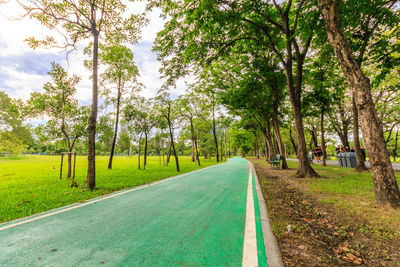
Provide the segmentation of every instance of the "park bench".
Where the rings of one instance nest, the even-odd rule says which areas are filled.
[[[308,155],[307,154],[309,163],[313,163],[313,156],[312,155]]]
[[[280,167],[280,156],[278,153],[275,158],[271,158],[269,162],[271,168],[274,167]]]

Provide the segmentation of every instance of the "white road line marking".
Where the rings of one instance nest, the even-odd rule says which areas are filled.
[[[2,227],[0,227],[0,231],[15,227],[21,225],[48,217],[68,211],[72,210],[89,205],[95,203],[118,196],[126,194],[135,191],[155,185],[159,184],[179,178],[190,174],[205,170],[206,169],[222,165],[223,164],[218,164],[210,166],[190,172],[179,175],[174,177],[168,178],[163,179],[163,180],[143,185],[130,189],[122,191],[118,193],[111,193],[111,195],[103,197],[104,198],[97,199],[67,208],[60,210],[59,210],[46,214],[26,220],[12,224],[7,225]]]
[[[252,172],[250,167],[249,170],[249,177],[247,193],[246,215],[245,230],[243,248],[242,267],[253,267],[258,266],[257,244],[256,231],[254,204],[253,192],[252,183]]]

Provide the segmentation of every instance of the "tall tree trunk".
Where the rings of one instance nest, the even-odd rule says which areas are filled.
[[[290,140],[292,144],[295,154],[297,154],[297,146],[294,139],[292,135],[292,130],[291,126],[289,126],[289,130]]]
[[[319,176],[311,166],[308,160],[306,143],[305,139],[304,128],[301,110],[301,98],[303,71],[303,67],[304,61],[312,36],[309,37],[308,42],[304,48],[304,52],[300,54],[299,48],[296,49],[296,77],[293,76],[293,54],[292,50],[293,40],[292,31],[288,30],[286,32],[286,49],[287,53],[286,55],[287,59],[284,65],[286,75],[287,85],[291,102],[292,110],[294,115],[294,119],[298,146],[297,148],[298,166],[296,177],[317,177]],[[289,20],[285,21],[287,30],[289,28]],[[284,16],[287,16],[286,11]]]
[[[194,162],[195,162],[195,152],[194,143],[194,139],[192,135],[191,140],[191,161]]]
[[[200,159],[198,151],[197,139],[195,136],[194,141],[195,145],[196,157],[198,164],[199,167],[200,165]]]
[[[343,146],[346,147],[350,147],[348,135],[349,127],[349,122],[345,117],[345,112],[342,104],[339,108],[339,112],[342,123],[341,132],[339,135],[340,138]]]
[[[228,159],[227,156],[227,139],[226,128],[224,131],[224,137],[223,135],[224,139],[224,149],[225,157],[226,161]]]
[[[265,153],[265,161],[269,161],[269,147],[268,143],[267,138],[265,135],[264,137]]]
[[[385,206],[400,207],[400,192],[393,169],[385,142],[382,126],[378,118],[372,97],[369,80],[364,74],[353,55],[350,47],[341,27],[339,8],[339,0],[318,0],[319,7],[324,19],[329,42],[333,48],[341,66],[345,77],[353,93],[356,105],[360,118],[361,127],[370,159],[374,183],[375,198],[378,204]]]
[[[361,150],[359,139],[359,121],[358,123],[359,117],[358,112],[355,101],[354,97],[352,97],[352,101],[353,121],[353,136],[354,148],[356,156],[356,170],[360,172],[368,170],[367,169],[367,168],[364,161],[364,157]]]
[[[112,169],[112,164],[114,153],[116,142],[118,130],[119,118],[120,107],[121,91],[121,77],[119,77],[118,82],[117,102],[116,113],[116,117],[114,133],[111,149],[108,167],[108,169]]]
[[[265,139],[266,147],[267,152],[266,161],[270,161],[268,160],[274,157],[272,141],[270,132],[269,128],[265,128],[263,131]]]
[[[216,134],[216,128],[215,115],[213,111],[213,134],[214,140],[216,151],[216,161],[219,162],[219,153],[218,142]]]
[[[190,124],[191,138],[191,142],[192,150],[191,154],[192,158],[192,162],[195,162],[195,147],[194,130],[193,123],[193,119],[190,115],[189,121],[190,119]]]
[[[149,133],[145,132],[145,140],[144,155],[144,165],[143,163],[144,169],[146,168],[147,160],[147,152],[148,138],[148,134]]]
[[[310,145],[310,150],[314,148],[317,148],[318,146],[318,142],[316,134],[316,130],[313,128],[312,130],[308,129],[309,132],[311,136]]]
[[[166,159],[167,166],[169,164],[170,160],[171,153],[172,147],[170,141],[169,143],[167,155],[167,161]]]
[[[395,145],[393,151],[393,161],[396,161],[397,152],[398,144],[398,139],[399,131],[397,128],[395,140]]]
[[[223,159],[223,139],[221,136],[220,141],[220,160],[222,163]]]
[[[140,134],[138,145],[138,167],[139,171],[141,169],[140,164],[140,158],[141,148],[141,144],[142,134]]]
[[[327,152],[326,151],[325,137],[324,120],[324,114],[325,110],[323,106],[321,108],[321,115],[320,119],[321,129],[321,139],[322,157],[322,166],[327,166],[326,161]]]
[[[165,166],[165,156],[164,143],[162,143],[162,152],[163,166]]]
[[[288,169],[285,152],[284,150],[281,136],[278,123],[277,120],[277,118],[273,118],[273,126],[276,139],[279,152],[281,159],[281,165],[282,169]]]
[[[93,60],[92,87],[92,108],[91,113],[89,117],[88,124],[88,161],[87,184],[87,189],[92,190],[94,189],[96,184],[95,179],[95,145],[96,125],[97,117],[98,95],[98,42],[99,34],[97,30],[93,30]]]
[[[297,148],[297,157],[299,162],[299,166],[295,177],[317,177],[319,176],[310,165],[307,155],[307,149],[305,140],[304,129],[301,112],[301,102],[297,97],[293,96],[292,105],[292,109],[294,110],[295,126],[297,138],[298,147]]]
[[[176,163],[176,168],[179,173],[180,171],[179,162],[177,153],[176,152],[176,151],[173,138],[173,134],[170,120],[168,118],[168,123],[170,135],[171,148],[172,147]]]
[[[279,153],[281,157],[281,165],[282,169],[288,169],[288,166],[286,160],[286,155],[285,155],[281,136],[279,126],[278,116],[279,108],[279,92],[277,88],[275,88],[274,91],[274,104],[272,118],[272,122],[274,131],[278,146]]]
[[[255,139],[255,157],[259,158],[259,152],[258,143],[258,139],[257,132],[256,131],[252,132],[254,133]]]
[[[196,159],[198,163],[198,166],[200,166],[200,160],[198,152],[197,141],[197,140],[194,130],[193,119],[194,118],[190,117],[190,123],[192,139],[192,147],[193,149],[193,143],[194,145],[196,155]],[[193,159],[194,154],[192,148],[192,157]]]

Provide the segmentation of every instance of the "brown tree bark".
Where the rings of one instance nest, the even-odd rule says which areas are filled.
[[[169,164],[170,160],[171,153],[172,147],[170,142],[169,141],[167,156],[167,161],[166,159],[167,166]]]
[[[195,155],[194,140],[193,136],[192,134],[191,141],[191,149],[192,147],[191,152],[191,161],[194,162],[195,162]]]
[[[88,124],[88,160],[87,185],[87,189],[92,190],[94,189],[96,184],[95,179],[95,145],[96,125],[97,117],[98,95],[98,46],[99,32],[94,29],[92,33],[93,35],[93,50],[92,83],[92,108],[91,113],[89,117]]]
[[[394,159],[392,160],[396,161],[397,151],[398,145],[398,141],[399,131],[397,128],[395,139],[395,145],[393,151],[393,157]]]
[[[222,163],[223,159],[223,139],[221,136],[220,141],[220,160]]]
[[[281,158],[281,168],[284,169],[288,169],[288,166],[286,160],[286,156],[284,150],[281,136],[279,126],[278,116],[279,110],[279,92],[276,88],[274,91],[274,100],[272,122],[274,131],[278,146],[279,153]]]
[[[324,114],[325,110],[324,107],[321,107],[321,115],[320,119],[321,129],[321,142],[322,156],[323,160],[322,161],[322,166],[327,166],[326,161],[326,154],[327,156],[326,150],[325,137],[324,120]]]
[[[138,167],[139,171],[141,169],[140,162],[141,145],[141,143],[142,135],[141,133],[139,138],[138,145]]]
[[[292,129],[290,125],[289,127],[289,132],[290,140],[291,142],[295,153],[297,154],[297,146],[292,135]]]
[[[361,151],[361,149],[359,139],[359,121],[358,123],[359,118],[354,96],[353,97],[352,101],[353,119],[353,138],[354,148],[356,156],[356,171],[363,172],[361,171],[366,171],[368,170],[366,166],[364,161],[364,157]]]
[[[387,148],[384,139],[382,126],[378,118],[371,93],[369,79],[365,76],[353,55],[350,47],[341,27],[339,8],[340,0],[318,0],[318,5],[323,16],[329,41],[335,52],[347,81],[353,93],[356,105],[360,118],[361,127],[369,155],[373,175],[375,196],[377,203],[383,206],[400,207],[400,193],[391,163]]]
[[[180,171],[179,162],[177,153],[176,152],[176,151],[173,138],[173,134],[171,125],[171,121],[168,119],[169,130],[170,134],[170,139],[171,145],[174,155],[176,163],[176,168],[179,173]]]
[[[198,166],[200,166],[200,160],[198,152],[197,143],[197,138],[194,131],[193,119],[194,118],[190,117],[190,123],[192,139],[192,148],[194,143],[194,146],[196,155],[196,159],[198,163]],[[192,157],[194,156],[193,149],[192,151]]]
[[[117,98],[116,117],[115,126],[113,139],[111,149],[108,167],[108,169],[112,169],[112,164],[114,153],[116,142],[118,130],[119,118],[120,107],[121,93],[121,77],[119,77],[118,81],[118,85],[117,90],[118,90],[117,94]]]
[[[143,133],[145,134],[145,140],[144,155],[144,165],[143,163],[144,169],[146,168],[147,160],[147,154],[148,138],[148,134],[147,132]]]
[[[213,112],[212,130],[214,139],[214,141],[216,149],[216,161],[219,162],[219,153],[218,142],[216,134],[216,126],[215,117],[215,113]]]
[[[258,143],[258,139],[257,132],[255,131],[253,131],[255,139],[255,157],[259,158],[259,152]]]

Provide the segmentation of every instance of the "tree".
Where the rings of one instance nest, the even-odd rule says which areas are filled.
[[[139,73],[138,69],[133,60],[133,53],[127,47],[120,45],[113,45],[109,46],[100,46],[100,61],[108,67],[101,76],[104,83],[109,82],[116,85],[117,93],[117,97],[111,101],[115,102],[116,109],[115,120],[115,126],[109,161],[108,165],[108,169],[112,169],[112,162],[117,138],[118,130],[119,118],[121,99],[122,96],[125,92],[126,87],[131,87],[131,97],[137,83],[137,77]]]
[[[315,32],[319,30],[318,19],[319,14],[310,1],[294,2],[290,0],[279,4],[274,0],[272,4],[266,1],[219,1],[203,0],[195,3],[190,2],[178,3],[171,1],[153,1],[153,5],[158,5],[164,8],[164,12],[171,17],[159,34],[154,47],[163,63],[163,71],[168,78],[168,83],[174,83],[175,80],[223,55],[230,53],[235,45],[242,40],[251,41],[254,45],[270,51],[277,57],[284,69],[286,75],[287,85],[294,115],[298,144],[297,152],[299,160],[298,177],[308,176],[312,177],[319,176],[308,163],[301,109],[302,79],[305,59]]]
[[[147,163],[147,158],[148,140],[150,132],[155,126],[157,121],[156,121],[154,108],[151,102],[143,97],[137,97],[133,99],[132,98],[130,103],[126,105],[124,112],[125,121],[133,122],[133,129],[135,133],[140,135],[139,139],[138,148],[138,167],[140,170],[140,152],[141,138],[143,134],[145,136],[144,159],[144,170]]]
[[[26,115],[29,117],[47,116],[49,119],[46,124],[50,138],[58,138],[61,136],[65,141],[68,154],[68,172],[67,177],[71,178],[71,153],[78,138],[85,135],[87,130],[87,116],[88,112],[86,107],[80,107],[78,101],[75,97],[76,91],[76,87],[80,80],[80,77],[75,75],[69,77],[67,72],[63,69],[61,65],[56,63],[51,63],[51,70],[47,73],[51,76],[52,82],[45,83],[43,87],[44,93],[36,92],[32,93],[26,104],[25,109]]]
[[[9,98],[6,92],[0,91],[0,152],[4,152],[8,156],[22,152],[27,144],[32,141],[32,137],[28,128],[22,125],[21,113],[19,111],[17,107],[22,105],[18,103]]]
[[[92,38],[92,102],[91,111],[88,122],[88,161],[87,188],[91,190],[95,189],[95,141],[98,103],[98,53],[99,39],[104,38],[120,43],[126,41],[135,43],[138,39],[139,30],[145,21],[143,15],[131,15],[125,19],[122,15],[126,10],[126,6],[119,0],[59,0],[55,1],[39,0],[25,0],[24,2],[20,2],[27,12],[27,14],[36,19],[44,26],[63,35],[65,43],[61,44],[56,44],[54,36],[49,36],[42,40],[38,40],[32,37],[25,39],[33,49],[42,46],[51,46],[62,47],[66,49],[70,47],[75,47],[78,41]]]
[[[326,46],[321,45],[319,50],[315,57],[312,58],[312,62],[305,75],[306,83],[313,89],[303,97],[303,108],[307,110],[303,112],[315,118],[319,118],[319,122],[321,138],[322,161],[322,165],[326,167],[326,159],[327,155],[325,134],[326,130],[325,121],[326,116],[331,113],[333,104],[338,102],[337,95],[341,95],[341,88],[336,86],[338,77],[336,76],[335,69],[336,63],[332,58],[331,48]],[[316,127],[319,123],[312,123],[311,127],[315,129],[314,131],[310,131],[314,143],[314,147],[317,147],[317,138],[315,135]]]
[[[180,171],[178,155],[177,154],[174,141],[174,129],[179,122],[179,118],[178,109],[176,101],[172,100],[170,94],[167,90],[163,88],[158,91],[158,95],[155,100],[155,106],[158,112],[158,116],[166,122],[168,128],[170,139],[170,148],[174,154],[176,164],[176,168],[178,172]]]
[[[396,207],[400,207],[400,193],[393,170],[384,138],[382,126],[378,118],[371,92],[370,82],[363,72],[353,53],[348,41],[342,30],[339,4],[340,0],[318,0],[319,7],[325,22],[325,28],[328,35],[328,39],[335,52],[347,81],[347,82],[353,93],[355,104],[359,113],[362,131],[368,151],[374,180],[375,198],[380,205],[386,205]]]
[[[198,148],[197,141],[197,137],[194,124],[194,119],[197,115],[198,113],[198,109],[196,108],[198,105],[199,101],[196,97],[195,94],[191,93],[193,94],[188,94],[179,98],[179,101],[180,113],[183,117],[189,121],[190,127],[191,142],[192,150],[192,162],[194,162],[196,157],[197,162],[200,167],[200,161]]]

